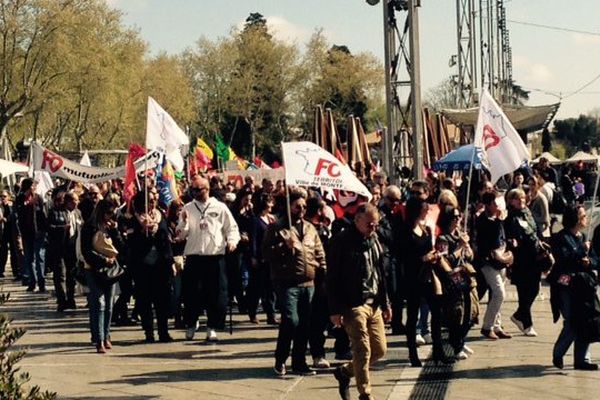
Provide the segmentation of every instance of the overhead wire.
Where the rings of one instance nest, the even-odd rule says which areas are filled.
[[[535,23],[524,21],[519,21],[507,19],[507,22],[510,22],[516,24],[541,28],[559,31],[595,36],[600,36],[600,32],[587,31],[569,28],[555,26]]]

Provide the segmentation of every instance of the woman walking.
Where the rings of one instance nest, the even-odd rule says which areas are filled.
[[[511,282],[516,286],[518,295],[518,307],[515,313],[511,316],[511,320],[525,336],[535,337],[538,333],[534,330],[531,310],[533,303],[539,292],[541,276],[541,271],[536,262],[536,258],[541,249],[540,241],[537,235],[537,227],[532,214],[526,204],[526,196],[524,191],[520,189],[513,189],[506,195],[509,208],[508,215],[504,223],[507,241],[514,255],[514,263],[511,270]]]
[[[106,350],[112,348],[110,337],[110,327],[114,294],[114,282],[103,279],[99,273],[101,269],[113,267],[118,263],[117,258],[124,245],[117,227],[115,205],[107,200],[100,200],[89,218],[83,225],[81,242],[82,252],[85,262],[86,278],[89,291],[88,295],[90,328],[92,339],[98,353],[106,353]]]
[[[447,206],[442,209],[437,222],[440,234],[436,240],[436,248],[441,254],[445,254],[445,257],[456,276],[464,278],[464,284],[452,280],[450,276],[443,277],[447,283],[444,303],[448,305],[450,312],[446,315],[449,331],[449,340],[454,350],[455,357],[460,360],[467,359],[469,355],[473,354],[473,350],[465,344],[465,339],[471,326],[472,326],[477,314],[473,309],[477,309],[475,285],[471,284],[475,272],[470,265],[475,255],[469,244],[469,236],[460,230],[460,224],[462,217],[460,210],[452,206]],[[473,296],[470,295],[473,290]]]
[[[551,300],[554,322],[558,320],[560,314],[563,318],[563,327],[554,345],[552,361],[554,366],[560,369],[564,367],[563,358],[570,346],[574,341],[574,368],[582,370],[598,370],[598,365],[590,362],[591,356],[589,351],[590,343],[584,336],[586,332],[577,327],[576,320],[582,308],[576,306],[577,293],[573,290],[572,285],[575,280],[593,276],[593,271],[598,269],[598,260],[595,250],[590,248],[590,243],[583,232],[588,223],[586,212],[582,205],[571,206],[565,209],[562,222],[564,228],[555,237],[553,243],[553,251],[556,261],[552,271],[548,277],[548,281],[551,285]],[[595,285],[592,286],[595,293]]]
[[[445,356],[442,344],[441,329],[441,293],[439,285],[439,281],[433,272],[433,265],[440,261],[440,255],[433,247],[433,236],[430,228],[424,225],[429,205],[423,200],[417,197],[411,197],[406,204],[406,228],[402,242],[403,248],[405,271],[407,286],[407,341],[410,362],[413,367],[418,367],[422,365],[417,352],[416,335],[416,326],[421,298],[425,299],[429,307],[431,315],[431,334],[433,342],[433,358],[436,362],[451,363],[455,361]]]
[[[152,344],[155,340],[153,318],[153,308],[156,314],[159,342],[168,342],[173,341],[168,332],[168,312],[170,301],[170,281],[173,274],[173,255],[166,220],[158,209],[155,196],[149,193],[147,198],[145,192],[140,192],[133,198],[134,218],[132,225],[133,232],[128,235],[129,255],[129,267],[132,271],[135,286],[136,305],[141,318],[142,326],[145,333],[145,341]]]

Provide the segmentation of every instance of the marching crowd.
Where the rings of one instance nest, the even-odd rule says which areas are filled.
[[[386,324],[390,325],[392,335],[406,335],[410,365],[421,367],[417,346],[431,343],[433,361],[447,365],[474,355],[464,341],[470,329],[479,322],[483,338],[494,341],[512,338],[500,313],[508,280],[517,287],[518,307],[509,318],[523,336],[537,336],[532,310],[543,276],[549,281],[555,322],[561,315],[564,323],[553,349],[552,364],[563,369],[563,357],[573,342],[575,369],[597,370],[589,355],[589,343],[600,340],[600,322],[596,289],[600,233],[588,239],[586,210],[579,201],[586,195],[563,181],[572,174],[559,175],[544,159],[534,170],[515,173],[511,184],[501,191],[481,174],[472,184],[473,192],[467,205],[458,199],[466,198],[463,187],[455,187],[453,180],[430,172],[426,179],[391,186],[380,172],[366,182],[373,196],[371,201],[348,206],[336,215],[326,195],[314,188],[286,187],[284,181],[255,181],[249,176],[241,188],[215,177],[196,176],[179,182],[180,197],[167,206],[159,200],[159,191],[151,180],[127,203],[120,182],[86,185],[65,181],[46,196],[36,194],[36,182],[28,177],[20,182],[14,201],[9,191],[0,192],[1,227],[0,268],[2,275],[9,255],[13,278],[21,280],[29,291],[47,291],[46,273],[51,271],[58,312],[74,309],[77,281],[87,291],[91,340],[99,354],[112,349],[111,325],[141,324],[146,342],[159,342],[172,342],[169,320],[191,341],[200,327],[201,316],[207,341],[218,342],[218,332],[225,328],[228,307],[234,306],[254,324],[266,323],[279,327],[273,370],[280,376],[287,374],[286,363],[291,354],[291,372],[311,376],[315,369],[331,367],[325,356],[325,339],[332,334],[336,359],[347,361],[334,370],[341,398],[348,400],[350,380],[354,376],[361,400],[372,398],[368,366],[386,354]],[[488,292],[486,312],[479,314],[479,300]],[[444,326],[452,353],[446,354],[442,332]],[[556,229],[554,215],[562,213],[562,229]],[[305,361],[309,350],[313,363]]]

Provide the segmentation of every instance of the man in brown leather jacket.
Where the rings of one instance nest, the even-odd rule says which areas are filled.
[[[289,194],[290,210],[292,227],[288,226],[290,221],[284,220],[272,225],[266,233],[262,246],[263,255],[270,265],[273,284],[277,294],[282,318],[279,330],[275,355],[275,364],[274,368],[277,375],[282,376],[286,374],[285,363],[289,355],[291,345],[293,340],[292,361],[292,369],[294,373],[305,375],[311,375],[315,373],[310,369],[306,362],[305,355],[307,348],[312,297],[314,292],[314,279],[318,268],[325,268],[325,255],[322,244],[317,231],[313,225],[303,219],[306,208],[306,192],[302,190],[294,190]]]

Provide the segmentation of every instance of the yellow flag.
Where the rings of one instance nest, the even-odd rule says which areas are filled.
[[[208,158],[212,160],[214,157],[213,151],[212,150],[204,140],[198,137],[197,142],[197,146]]]

